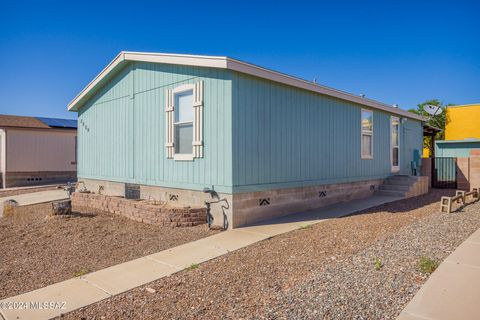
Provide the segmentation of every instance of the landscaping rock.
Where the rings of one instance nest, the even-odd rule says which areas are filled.
[[[71,200],[61,200],[63,201],[58,201],[52,202],[52,215],[71,215],[72,213],[72,209]]]
[[[434,190],[430,194],[382,205],[345,218],[328,220],[310,227],[294,231],[262,241],[201,264],[193,271],[183,271],[67,314],[61,319],[97,319],[103,316],[108,319],[309,319],[394,319],[429,276],[418,270],[418,264],[422,256],[441,261],[475,230],[480,227],[480,202],[468,205],[462,211],[451,214],[441,214],[438,209],[438,203],[442,195],[451,195],[453,190]],[[379,271],[374,266],[377,258],[382,266]],[[150,294],[145,287],[156,289],[156,294]]]
[[[152,288],[148,287],[145,289],[145,290],[150,293],[152,294],[156,293],[156,290]]]
[[[13,200],[7,200],[4,202],[3,203],[3,209],[2,207],[3,216],[5,216],[5,217],[13,215],[15,208],[19,207],[18,206],[18,202],[12,199]]]
[[[218,233],[210,230],[204,225],[188,228],[173,228],[139,223],[115,214],[83,208],[75,208],[72,215],[51,215],[52,205],[51,202],[26,206],[20,205],[15,209],[14,218],[0,218],[0,271],[0,300],[70,279],[74,276],[74,272],[92,272],[171,248]],[[159,289],[156,294],[144,293],[152,297],[159,297]]]

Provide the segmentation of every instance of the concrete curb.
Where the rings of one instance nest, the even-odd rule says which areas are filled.
[[[426,319],[435,320],[464,319],[478,319],[480,312],[480,287],[476,284],[480,283],[480,229],[478,229],[449,255],[429,278],[399,315],[397,320],[422,320]]]
[[[19,206],[26,206],[40,204],[55,201],[70,199],[65,190],[59,189],[54,190],[38,191],[30,193],[26,193],[22,194],[9,196],[0,198],[0,218],[4,217],[3,216],[3,205],[5,201],[10,200],[16,200]]]

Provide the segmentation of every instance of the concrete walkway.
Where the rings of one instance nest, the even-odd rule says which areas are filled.
[[[266,239],[329,219],[345,216],[361,210],[376,206],[400,199],[395,197],[375,196],[367,199],[357,200],[320,209],[287,216],[252,226],[227,231],[157,253],[91,273],[81,277],[72,279],[0,301],[0,314],[5,320],[16,319],[48,319],[77,309],[154,281],[182,270],[194,264],[198,264]],[[40,308],[36,306],[43,303],[53,303],[52,307]],[[14,308],[19,302],[23,309]]]
[[[463,243],[450,255],[445,260],[430,277],[402,312],[397,320],[444,320],[459,319],[466,320],[470,319],[475,320],[480,319],[480,228]]]
[[[22,194],[18,195],[14,195],[0,198],[0,217],[4,216],[3,215],[3,205],[4,201],[12,199],[18,202],[20,206],[36,204],[65,199],[69,198],[68,194],[65,190],[61,189],[57,189],[55,190],[49,190]]]
[[[30,186],[16,187],[12,187],[4,188],[0,189],[0,195],[4,192],[20,190],[42,189],[46,189],[54,187],[61,185],[62,184],[50,184],[48,185],[36,185]]]

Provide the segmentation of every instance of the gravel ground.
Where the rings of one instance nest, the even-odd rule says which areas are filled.
[[[14,216],[0,218],[0,299],[26,292],[77,276],[83,273],[97,270],[205,237],[218,232],[208,230],[207,225],[185,228],[170,228],[144,224],[113,214],[79,208],[74,216],[69,218],[58,217],[45,219],[51,208],[51,203],[20,207]]]
[[[428,195],[379,206],[349,217],[331,220],[269,239],[202,264],[196,269],[178,273],[65,315],[66,319],[194,319],[323,318],[331,319],[366,318],[383,318],[398,313],[427,277],[415,271],[415,264],[418,256],[424,254],[442,259],[479,226],[472,212],[478,209],[478,204],[467,207],[467,212],[448,215],[438,213],[438,202],[441,195],[453,193],[449,191],[435,190]],[[385,265],[380,271],[374,271],[374,257],[380,258]]]
[[[439,213],[412,224],[401,230],[378,241],[372,246],[359,253],[330,265],[324,270],[315,273],[309,281],[300,285],[280,297],[279,309],[269,312],[269,318],[279,317],[293,319],[395,319],[429,276],[420,271],[419,262],[423,256],[440,262],[456,249],[461,243],[480,227],[480,203],[476,202],[453,214]],[[384,265],[378,271],[375,267],[376,258]]]

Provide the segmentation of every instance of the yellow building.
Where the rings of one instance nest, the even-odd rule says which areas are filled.
[[[445,131],[445,140],[453,140],[476,139],[480,139],[480,104],[472,104],[466,105],[450,106],[446,108],[447,120]]]

